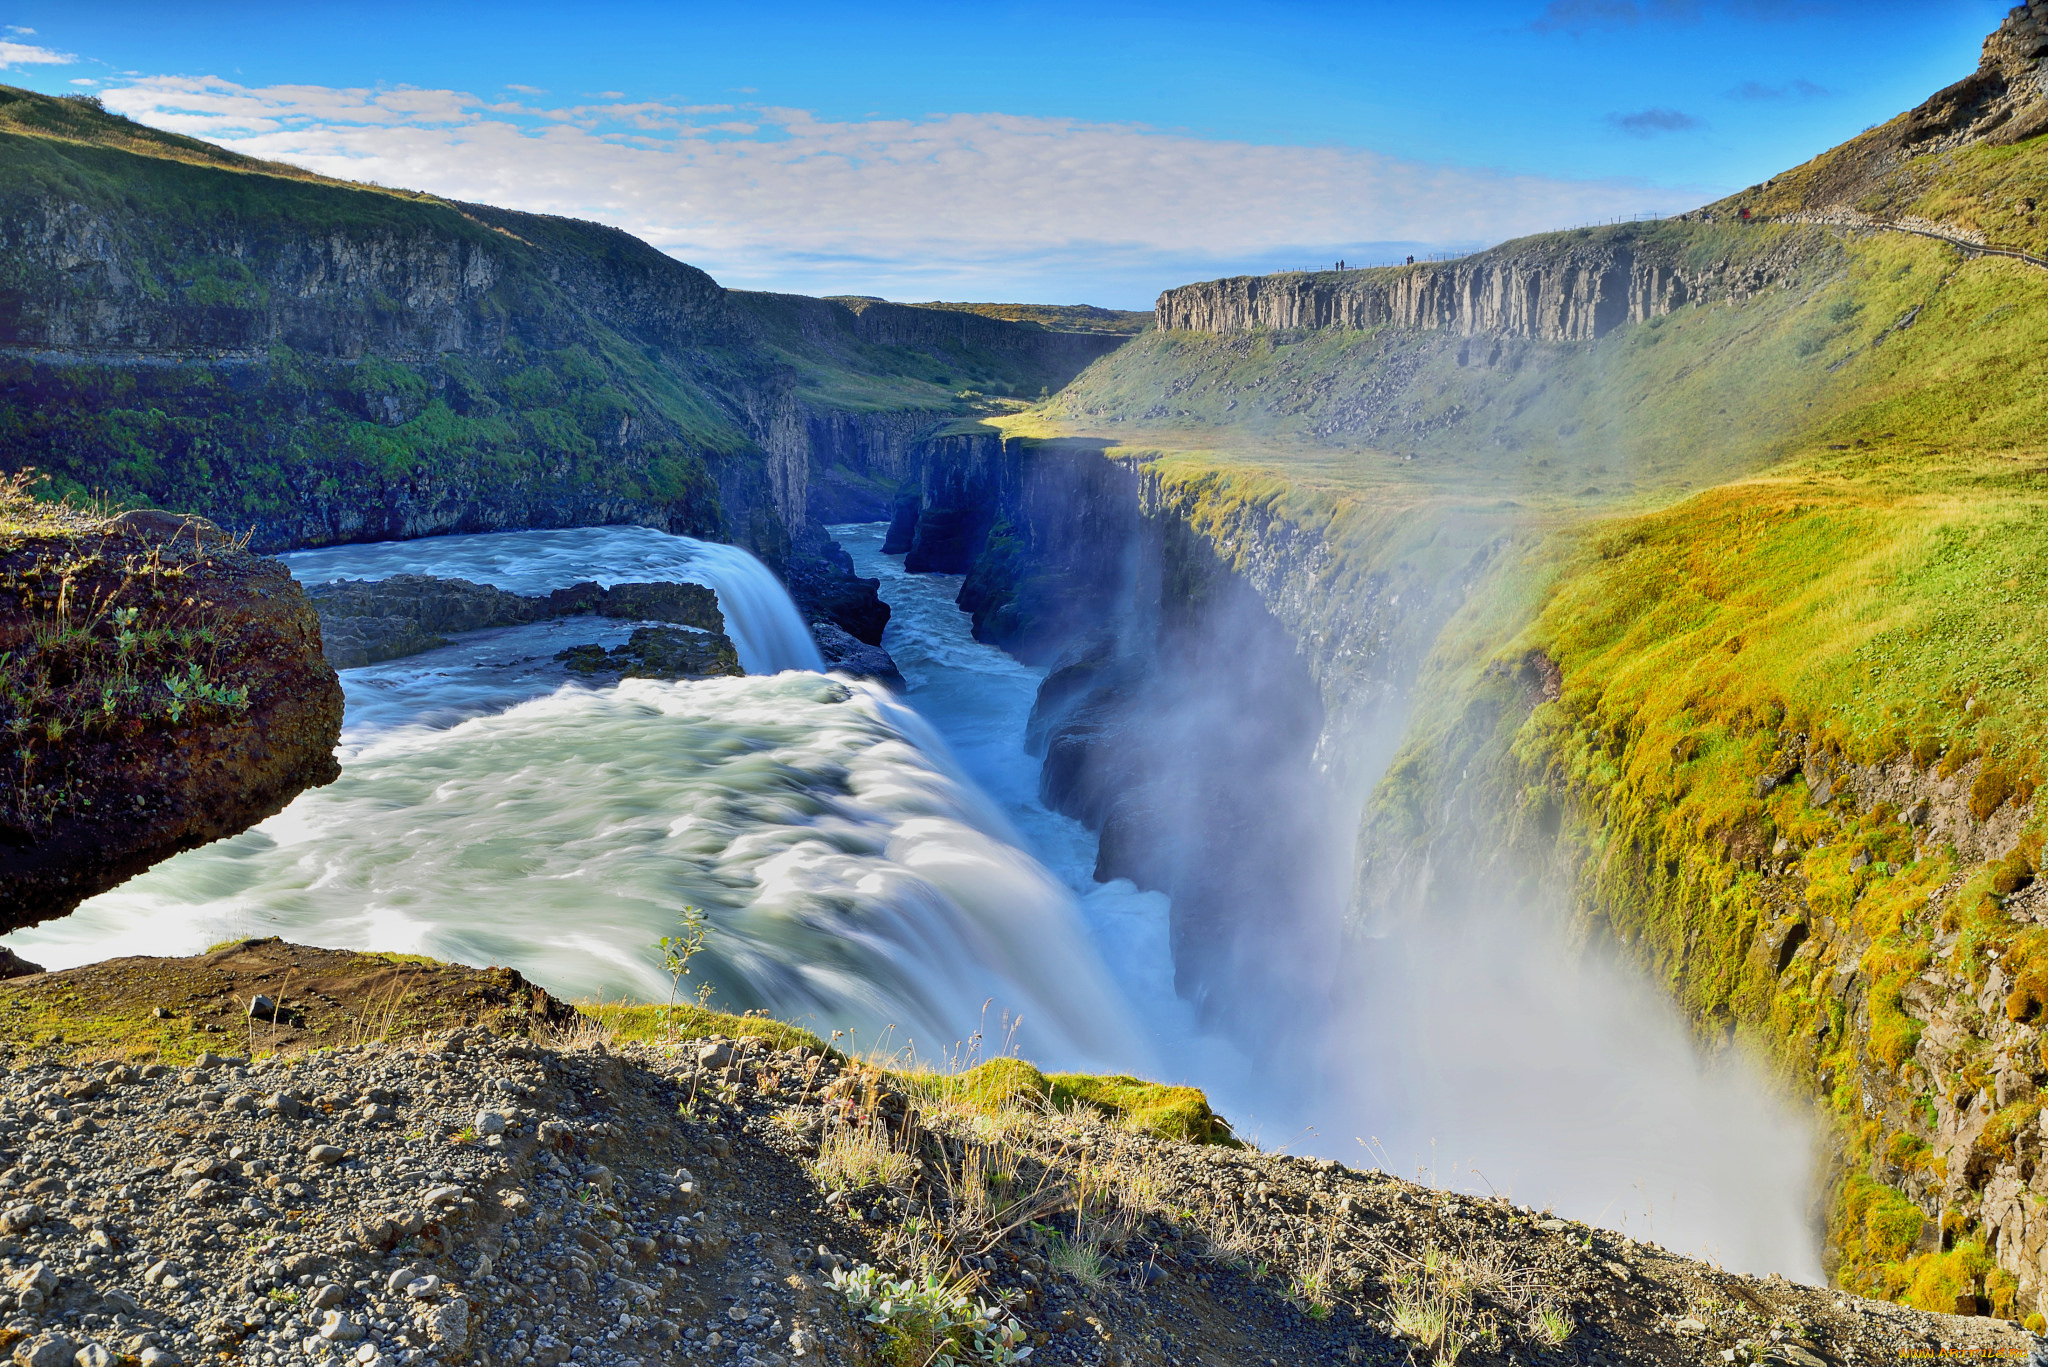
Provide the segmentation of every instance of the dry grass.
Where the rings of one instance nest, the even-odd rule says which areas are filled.
[[[1394,1332],[1411,1340],[1440,1367],[1456,1363],[1478,1336],[1472,1309],[1472,1290],[1457,1258],[1432,1245],[1424,1250],[1423,1257],[1397,1276],[1386,1306],[1387,1322]]]

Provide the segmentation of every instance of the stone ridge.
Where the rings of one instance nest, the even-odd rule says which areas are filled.
[[[1901,141],[1921,151],[1941,150],[1975,140],[2005,146],[2048,131],[2048,0],[2032,0],[2014,8],[1984,42],[1978,71],[1941,91],[1911,112],[1900,130]]]
[[[355,668],[448,645],[447,634],[518,625],[568,616],[587,615],[689,626],[713,635],[730,651],[723,616],[712,589],[692,583],[667,582],[623,583],[606,588],[593,582],[580,583],[544,596],[525,596],[464,579],[404,574],[377,581],[341,580],[307,586],[306,591],[321,619],[323,652],[336,669]]]

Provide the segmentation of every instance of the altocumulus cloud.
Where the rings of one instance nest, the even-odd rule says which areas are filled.
[[[1207,139],[1141,126],[989,113],[833,122],[793,108],[609,100],[552,106],[445,90],[242,86],[216,78],[151,78],[103,90],[106,106],[150,124],[329,174],[615,224],[730,282],[918,294],[944,289],[1031,289],[1057,282],[1143,281],[1149,291],[1205,267],[1288,258],[1307,265],[1350,243],[1483,243],[1530,231],[1689,203],[1693,194],[1616,181],[1573,181],[1425,164],[1351,148],[1279,146]]]

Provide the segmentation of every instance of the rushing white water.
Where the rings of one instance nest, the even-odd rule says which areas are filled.
[[[751,674],[822,669],[822,659],[793,603],[769,570],[743,548],[670,535],[646,527],[620,526],[450,536],[343,546],[292,553],[282,557],[302,582],[315,583],[348,578],[380,579],[406,573],[465,579],[532,596],[580,582],[684,581],[713,588],[744,668]]]
[[[985,1024],[993,1035],[1012,1020],[1017,1047],[1056,1066],[1143,1067],[1147,1056],[1082,930],[1069,893],[1024,853],[999,810],[957,770],[926,723],[879,688],[807,673],[675,683],[634,680],[599,690],[566,681],[551,656],[568,641],[623,636],[631,624],[575,619],[481,634],[439,651],[344,673],[343,776],[243,835],[178,856],[61,919],[7,938],[19,952],[56,967],[127,953],[189,953],[228,936],[271,933],[332,946],[420,952],[477,964],[510,963],[565,994],[663,1000],[671,990],[652,945],[690,904],[708,912],[713,933],[694,980],[715,983],[718,1001],[943,1055]],[[532,591],[579,579],[658,577],[702,562],[689,545],[664,553],[638,528],[407,542],[385,561],[366,548],[317,553],[337,572],[371,576],[402,571],[455,573]],[[747,631],[747,598],[727,600],[733,626]],[[614,558],[621,541],[644,552],[624,572]]]
[[[1193,1010],[1175,991],[1169,932],[1170,901],[1164,893],[1137,890],[1129,880],[1093,881],[1098,839],[1077,821],[1048,809],[1038,798],[1039,761],[1024,750],[1026,726],[1044,670],[1020,662],[1000,649],[973,640],[968,615],[955,604],[963,576],[907,573],[901,557],[882,554],[887,524],[844,524],[830,528],[862,576],[878,578],[892,615],[883,641],[906,681],[905,701],[929,719],[963,770],[1002,810],[1032,856],[1065,884],[1149,1047],[1156,1079],[1204,1087],[1219,1110],[1241,1125],[1257,1126],[1262,1097],[1248,1082],[1254,1067],[1233,1041],[1201,1032]]]

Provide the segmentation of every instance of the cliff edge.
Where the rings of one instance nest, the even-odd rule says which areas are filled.
[[[334,781],[343,699],[336,673],[322,657],[318,623],[310,604],[281,562],[248,553],[205,520],[142,510],[103,520],[30,502],[26,478],[0,482],[0,722],[9,751],[0,767],[0,929],[15,929],[57,916],[174,853],[238,832],[283,808],[300,790]]]

